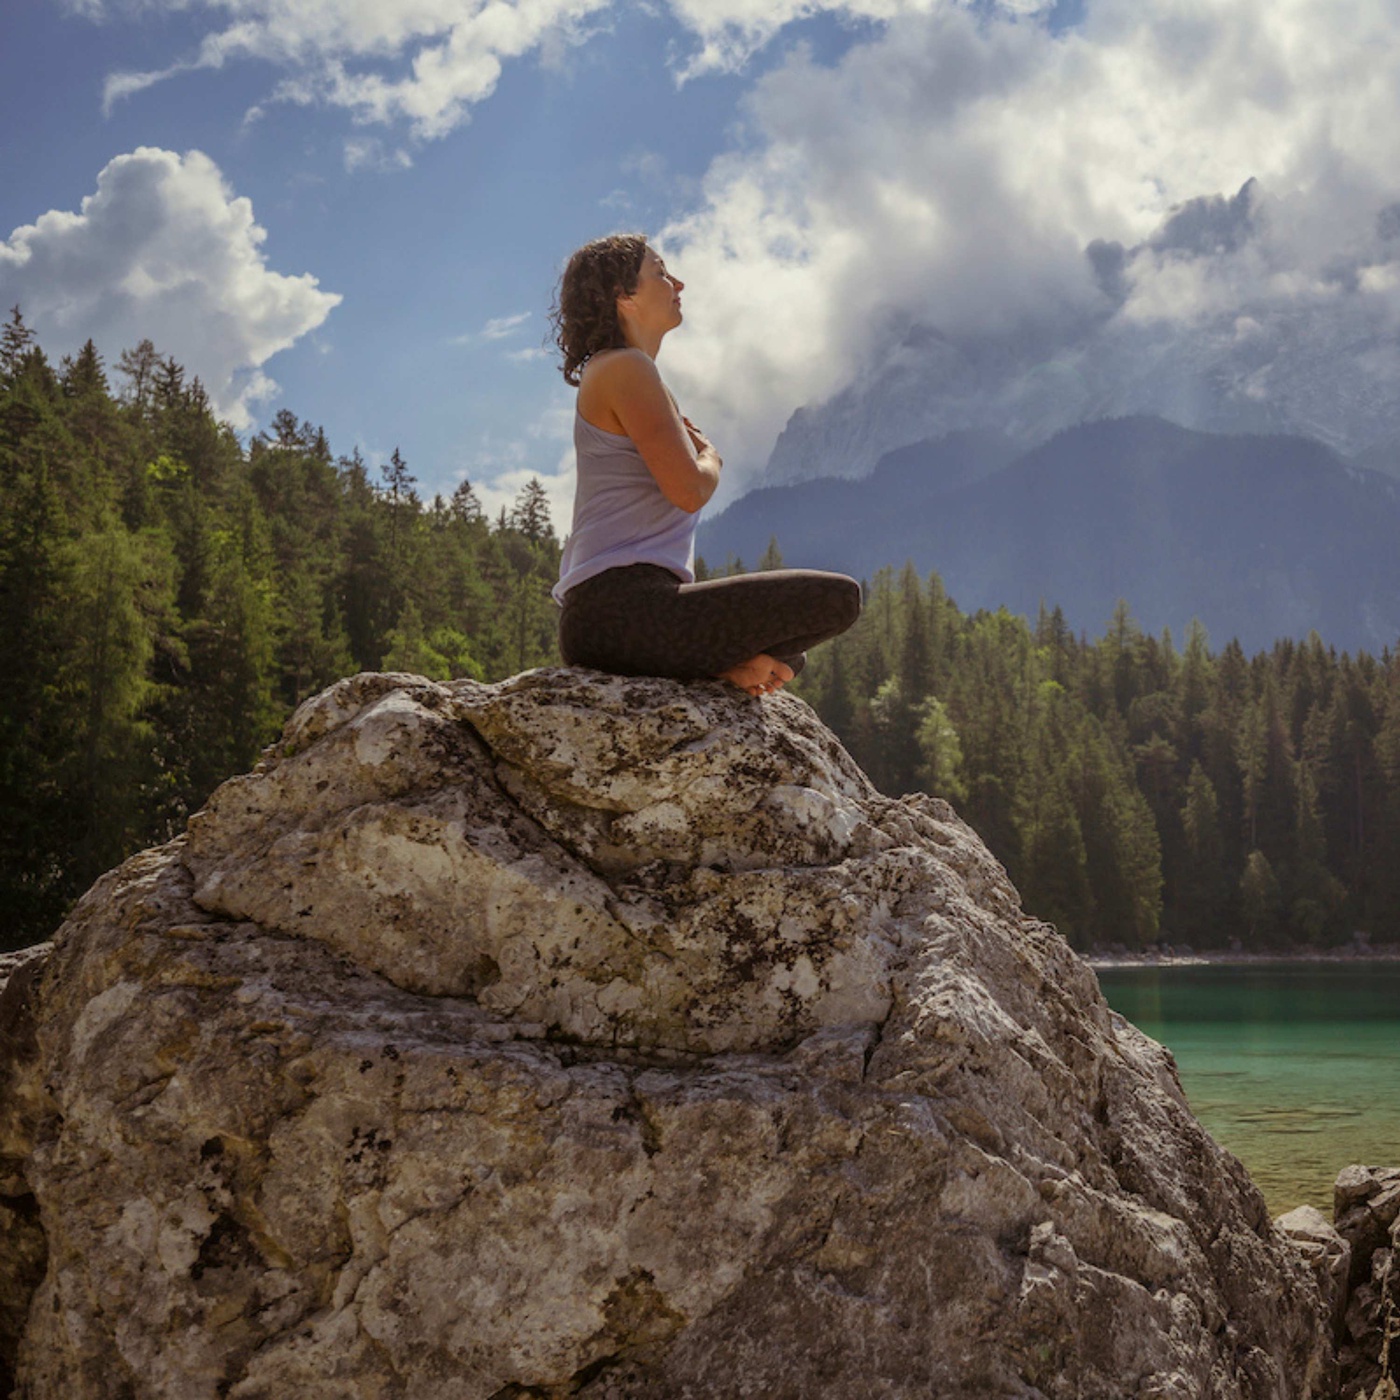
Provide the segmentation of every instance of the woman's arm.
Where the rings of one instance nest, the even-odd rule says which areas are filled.
[[[625,435],[632,439],[666,499],[689,514],[700,510],[717,489],[722,461],[705,436],[680,415],[649,355],[637,350],[620,350],[587,367],[580,391],[580,409],[591,422],[615,417]]]

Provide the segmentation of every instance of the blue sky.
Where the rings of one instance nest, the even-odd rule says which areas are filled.
[[[283,274],[312,274],[322,289],[343,298],[322,321],[264,364],[279,391],[249,406],[252,427],[283,405],[324,426],[338,451],[357,445],[377,460],[399,445],[425,490],[449,490],[464,470],[485,484],[506,464],[555,472],[564,443],[540,424],[569,397],[549,360],[508,358],[541,345],[546,307],[559,262],[575,244],[617,226],[657,228],[684,203],[725,135],[744,79],[720,74],[678,88],[666,52],[681,37],[674,22],[638,11],[546,67],[535,54],[505,66],[496,89],[458,128],[435,140],[415,140],[402,122],[384,130],[356,126],[341,109],[279,103],[250,120],[281,74],[257,59],[179,75],[103,108],[103,81],[114,72],[150,69],[195,50],[210,26],[197,12],[91,19],[45,0],[26,0],[0,17],[0,93],[8,109],[0,123],[0,230],[6,233],[50,210],[77,210],[109,160],[144,147],[209,155],[233,194],[250,199],[267,265]],[[52,353],[71,350],[88,328],[62,330],[33,315]],[[351,169],[355,142],[380,143],[381,161]],[[408,151],[411,167],[396,167],[397,150]],[[198,352],[182,356],[200,371]],[[120,345],[102,345],[112,361]]]
[[[1396,197],[1399,67],[1394,0],[1090,0],[1048,9],[1041,1],[846,0],[841,4],[713,0],[618,4],[592,0],[12,0],[0,15],[0,298],[20,302],[55,356],[93,334],[109,360],[144,334],[207,380],[227,414],[249,432],[283,406],[325,427],[334,448],[381,462],[398,445],[428,495],[468,475],[494,507],[535,471],[548,481],[560,515],[567,505],[570,394],[540,347],[556,269],[577,242],[620,226],[651,230],[687,283],[687,324],[667,343],[661,367],[726,455],[729,496],[754,476],[791,411],[857,382],[904,317],[962,333],[1072,318],[1095,306],[1085,247],[1095,237],[1140,246],[1182,201],[1236,190],[1252,176],[1279,215],[1271,248],[1187,270],[1163,257],[1137,259],[1128,312],[1189,329],[1192,316],[1307,292],[1356,224]],[[1400,268],[1377,254],[1368,261],[1378,314],[1397,314]]]

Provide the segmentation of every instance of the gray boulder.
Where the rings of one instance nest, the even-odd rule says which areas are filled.
[[[991,1397],[1301,1400],[1326,1393],[1328,1306],[1305,1259],[1270,1223],[1260,1193],[1189,1113],[1169,1055],[1107,1009],[1092,973],[1052,928],[1026,915],[997,861],[942,800],[882,798],[800,700],[554,669],[489,686],[366,674],[305,703],[253,773],[224,784],[182,838],[134,858],[96,883],[35,967],[5,1065],[0,1158],[42,1232],[41,1279],[1,1318],[23,1398],[458,1400]]]

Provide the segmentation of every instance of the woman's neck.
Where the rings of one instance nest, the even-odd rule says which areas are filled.
[[[639,349],[655,361],[665,332],[663,331],[648,331],[634,325],[624,324],[622,328],[624,339],[629,347]]]

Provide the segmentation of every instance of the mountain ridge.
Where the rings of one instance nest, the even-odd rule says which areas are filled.
[[[1020,452],[998,434],[959,433],[885,454],[870,475],[857,481],[819,480],[753,491],[700,528],[697,547],[712,566],[733,555],[752,564],[774,536],[788,566],[831,568],[869,579],[879,568],[913,562],[920,572],[937,571],[950,594],[966,609],[1001,607],[1032,616],[1040,604],[1059,605],[1076,631],[1100,628],[1123,599],[1146,630],[1182,629],[1196,618],[1220,641],[1234,636],[1250,651],[1315,630],[1339,649],[1380,651],[1400,637],[1400,565],[1392,542],[1400,535],[1400,482],[1346,460],[1323,444],[1298,435],[1205,433],[1153,415],[1128,415],[1064,428],[1037,446]]]

